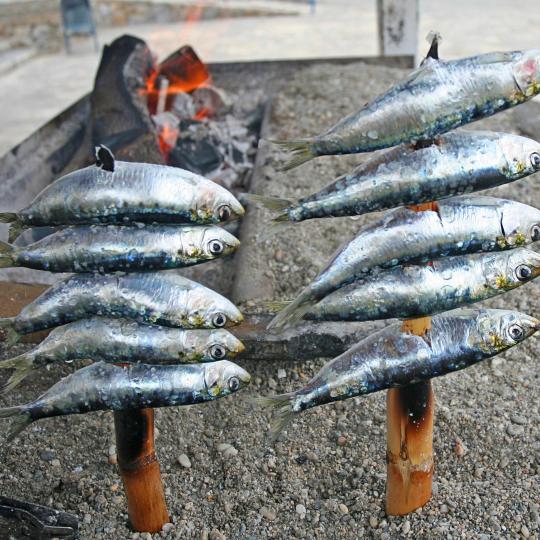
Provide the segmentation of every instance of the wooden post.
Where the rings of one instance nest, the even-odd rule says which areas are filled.
[[[416,57],[417,53],[419,17],[419,4],[418,0],[377,0],[377,12],[379,44],[379,52],[381,56],[402,56],[404,55]]]
[[[387,473],[386,512],[390,515],[405,515],[424,505],[430,500],[432,492],[433,463],[433,443],[434,396],[431,381],[426,381],[402,388],[390,389],[387,393]],[[431,327],[431,316],[404,321],[402,330],[422,337]],[[411,207],[414,211],[437,210],[437,202]]]
[[[135,409],[125,411],[115,411],[114,416],[118,465],[127,497],[129,521],[135,531],[152,533],[161,531],[163,525],[170,521],[165,501],[159,465],[154,448],[154,409]]]

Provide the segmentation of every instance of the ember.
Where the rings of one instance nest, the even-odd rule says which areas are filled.
[[[211,76],[207,68],[190,46],[184,46],[155,67],[146,80],[146,87],[141,91],[147,98],[148,110],[156,129],[160,151],[167,164],[187,169],[206,176],[232,190],[244,187],[244,176],[251,170],[257,137],[247,128],[248,120],[234,117],[234,108],[224,91],[213,86]]]

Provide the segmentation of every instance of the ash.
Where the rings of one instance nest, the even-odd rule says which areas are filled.
[[[207,177],[236,194],[247,189],[255,158],[263,107],[261,101],[252,102],[250,109],[230,98],[223,90],[213,86],[203,86],[190,93],[179,93],[175,95],[169,110],[159,112],[152,117],[160,139],[160,145],[169,165],[189,170]]]

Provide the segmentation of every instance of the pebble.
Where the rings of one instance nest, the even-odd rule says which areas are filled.
[[[268,380],[268,385],[270,389],[276,389],[277,387],[277,382],[271,377],[269,377]]]
[[[530,532],[526,525],[522,525],[521,530],[520,528],[521,533],[524,538],[529,538],[530,536]]]
[[[61,463],[59,459],[54,459],[50,462],[53,467],[57,468],[61,467]]]
[[[456,437],[454,448],[454,452],[457,457],[461,457],[467,453],[467,449],[460,439]]]
[[[306,507],[302,504],[297,504],[296,507],[296,513],[300,515],[302,519],[304,518],[307,512]]]
[[[512,414],[510,417],[511,422],[518,425],[526,425],[527,423],[527,419],[524,417],[517,414]]]
[[[232,445],[228,443],[222,443],[218,445],[217,450],[226,458],[230,458],[235,456],[238,454],[238,450]]]
[[[343,514],[348,514],[349,511],[347,506],[345,504],[341,503],[340,503],[338,507],[340,512]]]
[[[165,523],[162,528],[162,532],[167,533],[171,531],[174,527],[173,523]]]
[[[507,426],[506,431],[507,434],[512,437],[516,437],[523,434],[524,433],[524,429],[522,425],[515,425],[511,424]]]
[[[279,249],[275,251],[274,255],[274,259],[279,262],[283,261],[285,256],[284,252],[281,250]]]
[[[411,525],[409,521],[405,521],[402,526],[401,531],[404,535],[408,534],[409,533],[411,529]]]
[[[111,465],[116,465],[117,463],[117,455],[115,454],[113,454],[108,456],[108,463]]]
[[[189,458],[186,454],[181,454],[177,459],[177,461],[182,467],[187,468],[191,468],[191,462]]]
[[[279,370],[278,368],[277,377],[279,379],[284,379],[287,377],[287,373],[286,373],[285,369],[280,368]]]
[[[269,521],[272,521],[276,519],[277,515],[275,511],[265,506],[264,506],[260,508],[259,512],[262,517]]]
[[[339,437],[338,435],[337,442],[338,446],[344,447],[347,442],[347,438],[345,436],[341,435]]]
[[[46,451],[42,451],[39,455],[42,460],[47,462],[51,462],[54,459],[55,453],[49,450],[44,450]]]
[[[214,528],[210,533],[209,538],[211,540],[226,540],[226,538],[218,529]]]
[[[378,519],[374,516],[370,516],[369,521],[371,527],[373,528],[377,528],[378,524]]]

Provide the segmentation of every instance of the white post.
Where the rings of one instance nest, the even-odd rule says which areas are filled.
[[[416,60],[418,41],[419,0],[377,0],[378,33],[379,35],[379,51],[382,56],[413,56]]]

